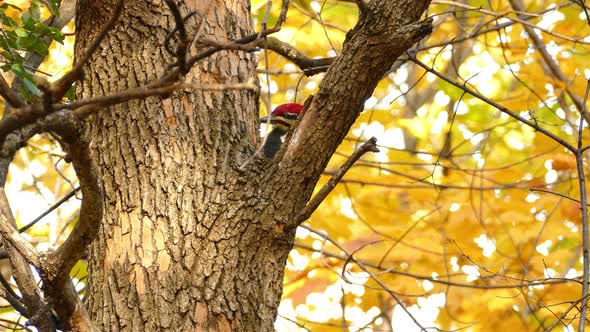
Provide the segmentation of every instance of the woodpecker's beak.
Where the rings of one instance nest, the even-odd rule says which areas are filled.
[[[259,119],[259,123],[267,123],[268,121],[268,116],[260,118]],[[272,116],[270,119],[270,123],[272,123]]]
[[[269,121],[269,116],[259,118],[259,123],[264,124],[269,123],[274,126],[286,131],[290,128],[292,124],[291,121],[282,116],[276,116],[271,114],[270,117],[270,123]]]

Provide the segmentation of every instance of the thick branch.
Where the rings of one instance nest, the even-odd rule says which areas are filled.
[[[36,283],[35,279],[26,258],[21,253],[10,241],[4,239],[4,245],[9,256],[13,270],[13,276],[16,281],[22,296],[24,305],[27,307],[27,317],[31,317],[38,314],[44,306],[40,290]],[[0,203],[5,218],[4,222],[8,222],[12,227],[16,228],[16,224],[4,190],[0,188]],[[35,325],[42,331],[50,331],[53,326],[50,316],[47,313],[39,315]]]
[[[292,46],[273,37],[268,37],[266,44],[267,48],[276,52],[294,63],[303,71],[305,75],[310,76],[316,72],[314,69],[321,67],[325,68],[333,62],[334,58],[329,58],[313,59],[304,55],[298,50]],[[265,45],[264,40],[258,40],[256,43],[257,46],[263,48]]]
[[[39,257],[31,244],[27,240],[23,238],[15,227],[11,225],[9,216],[8,215],[9,208],[8,203],[6,200],[0,198],[0,209],[2,213],[0,221],[0,233],[5,241],[15,248],[18,253],[22,255],[25,260],[30,264],[39,267],[40,265]]]
[[[55,330],[54,321],[51,312],[47,311],[39,288],[30,267],[29,263],[14,246],[5,239],[4,242],[7,256],[10,258],[14,271],[13,275],[23,296],[23,301],[27,308],[27,312],[25,316],[32,320],[28,323],[35,326],[41,331],[51,331]],[[16,151],[24,145],[27,140],[34,135],[48,128],[53,124],[61,124],[63,112],[58,112],[24,127],[8,135],[0,148],[1,154],[6,157],[0,159],[0,187],[3,187],[6,180],[9,165]],[[3,189],[0,192],[5,222],[10,223],[6,227],[11,226],[16,230],[17,226],[15,222]]]
[[[68,151],[68,157],[72,162],[78,176],[83,197],[79,220],[68,239],[53,253],[38,260],[35,254],[33,260],[26,256],[28,262],[36,266],[41,274],[44,294],[50,301],[62,321],[72,330],[88,331],[92,328],[86,312],[71,283],[69,272],[73,266],[81,257],[85,249],[95,236],[102,216],[102,191],[91,160],[88,154],[85,142],[80,140],[74,120],[74,115],[70,112],[58,111],[47,116],[8,135],[1,149],[3,155],[8,156],[1,160],[10,160],[14,154],[29,138],[37,133],[47,131],[53,132],[61,138],[59,142],[64,143],[64,150]],[[0,230],[1,234],[19,234],[14,227],[14,233],[8,233],[12,228],[4,222],[0,222]],[[13,235],[11,243],[16,242],[19,253],[26,250],[27,241],[20,245],[19,238]],[[11,216],[6,214],[8,203],[0,199],[1,206],[5,216]],[[26,251],[24,252],[30,256],[34,254]],[[0,174],[1,178],[5,178],[5,174]],[[10,258],[15,255],[9,252]]]
[[[51,281],[51,283],[49,284],[44,283],[43,288],[45,294],[51,297],[54,310],[62,320],[64,330],[71,331],[98,331],[92,322],[69,276],[69,270],[68,272]]]
[[[83,253],[86,248],[94,238],[98,230],[100,222],[102,218],[102,187],[93,162],[89,153],[86,143],[79,137],[73,117],[66,119],[72,122],[63,124],[57,133],[60,134],[62,141],[67,144],[68,158],[72,163],[80,183],[80,188],[83,198],[81,206],[79,219],[71,234],[66,240],[47,260],[53,265],[47,269],[48,276],[56,276],[64,272],[68,273],[78,260],[82,257]]]
[[[68,154],[68,158],[72,163],[78,177],[83,198],[81,206],[79,219],[71,233],[64,243],[54,252],[46,256],[39,267],[42,280],[44,293],[51,301],[57,314],[68,330],[79,331],[92,331],[94,328],[82,303],[71,282],[69,275],[70,270],[82,256],[90,242],[96,237],[102,216],[102,187],[95,170],[94,164],[89,154],[87,144],[80,136],[77,129],[73,114],[62,112],[56,112],[43,120],[51,119],[61,114],[60,122],[45,125],[44,130],[50,131],[58,135]]]

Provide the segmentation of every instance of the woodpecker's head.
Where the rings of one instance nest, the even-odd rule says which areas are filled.
[[[270,124],[274,125],[276,129],[278,129],[286,133],[290,128],[296,121],[299,115],[303,109],[303,105],[295,103],[288,103],[277,106],[272,112],[270,116]],[[267,123],[269,117],[264,117],[259,119],[260,123]]]

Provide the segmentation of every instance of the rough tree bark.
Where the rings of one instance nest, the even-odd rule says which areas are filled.
[[[153,331],[166,329],[207,331],[212,330],[271,331],[281,296],[284,264],[293,242],[298,212],[305,206],[324,167],[354,121],[379,80],[399,55],[430,31],[430,22],[416,23],[430,2],[426,0],[373,0],[362,3],[359,24],[349,33],[341,55],[332,65],[291,140],[291,145],[271,161],[253,155],[259,142],[257,118],[258,94],[252,91],[236,90],[174,93],[168,98],[151,97],[144,100],[128,102],[90,116],[85,122],[84,137],[78,144],[86,144],[94,161],[103,185],[103,222],[89,254],[88,311],[99,330],[124,330]],[[77,87],[77,98],[99,96],[138,86],[161,76],[172,60],[161,46],[175,21],[162,1],[128,0],[118,22],[85,68],[85,79]],[[187,0],[179,3],[184,14],[197,10],[204,19],[193,17],[188,23],[194,35],[203,21],[201,36],[226,42],[253,33],[248,0],[221,1]],[[205,84],[245,82],[256,78],[254,55],[241,51],[223,51],[201,61],[188,76],[186,80]],[[88,1],[79,0],[77,10],[76,56],[87,48],[113,10],[114,0]]]

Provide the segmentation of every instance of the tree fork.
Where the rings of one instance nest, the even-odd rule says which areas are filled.
[[[281,295],[285,261],[293,244],[295,229],[294,217],[305,205],[327,161],[354,121],[379,80],[399,55],[431,30],[430,21],[416,23],[430,1],[361,1],[362,14],[356,27],[348,35],[341,56],[334,61],[307,112],[282,155],[271,163],[263,160],[251,163],[245,171],[239,169],[252,155],[259,143],[257,118],[258,94],[249,90],[175,92],[168,98],[151,97],[114,106],[108,111],[92,114],[85,119],[84,136],[103,186],[103,219],[89,255],[88,311],[93,322],[102,330],[207,330],[272,331]],[[169,69],[166,64],[174,61],[161,47],[175,21],[165,5],[126,0],[119,20],[84,66],[85,79],[76,87],[79,99],[99,96],[137,87],[166,74]],[[204,19],[202,36],[216,40],[233,40],[253,34],[247,0],[221,3],[212,1],[209,11],[205,1],[179,1],[180,14],[200,12],[188,21],[186,34],[191,35]],[[254,55],[240,51],[228,51],[214,54],[198,63],[187,75],[187,81],[200,84],[229,84],[256,79]],[[83,54],[116,4],[113,0],[97,1],[78,1],[76,57]],[[346,104],[336,102],[345,90],[350,94]],[[293,191],[277,200],[290,185]],[[301,170],[310,161],[309,170]]]

